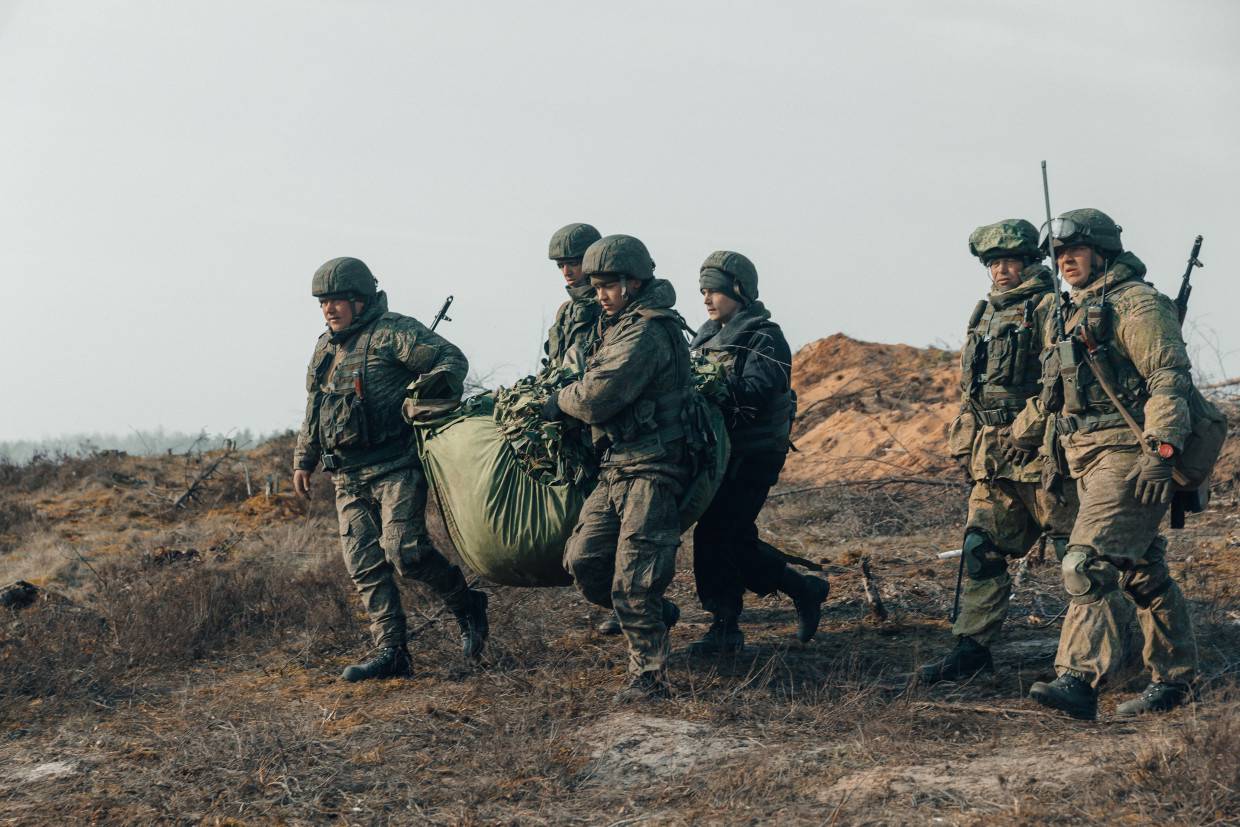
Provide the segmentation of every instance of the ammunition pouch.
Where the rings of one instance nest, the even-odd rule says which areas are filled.
[[[360,450],[370,446],[369,428],[363,400],[351,391],[343,394],[325,393],[320,401],[318,420],[320,440],[326,452],[333,452],[343,449]]]

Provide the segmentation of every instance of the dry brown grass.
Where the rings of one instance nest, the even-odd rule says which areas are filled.
[[[957,538],[960,502],[896,488],[875,499],[839,489],[781,499],[764,517],[763,533],[786,548],[828,562],[833,591],[819,639],[806,648],[791,643],[794,613],[782,597],[747,600],[745,654],[720,661],[689,658],[684,647],[708,622],[693,598],[687,548],[670,594],[686,611],[673,636],[673,701],[635,709],[613,703],[626,658],[623,643],[592,632],[599,615],[573,591],[491,587],[493,635],[481,666],[461,663],[453,624],[422,589],[406,588],[415,678],[345,685],[338,670],[368,645],[365,621],[340,563],[329,503],[319,498],[308,511],[283,498],[198,503],[178,518],[130,517],[83,503],[116,503],[117,489],[88,482],[75,500],[48,486],[41,501],[58,514],[11,554],[42,547],[71,562],[46,582],[71,597],[3,615],[0,649],[0,820],[17,823],[82,822],[565,824],[659,823],[958,824],[1224,821],[1236,811],[1236,652],[1240,651],[1240,582],[1224,514],[1214,514],[1174,540],[1176,571],[1194,602],[1206,678],[1202,705],[1152,721],[1116,722],[1108,718],[1122,691],[1106,696],[1103,721],[1087,725],[1041,711],[1024,698],[1029,682],[1047,676],[1057,628],[1046,623],[1061,606],[1052,566],[1036,570],[1016,597],[1006,639],[996,650],[1001,672],[963,686],[909,687],[905,673],[950,644],[945,619],[955,571],[930,553]],[[853,561],[860,551],[870,554],[893,620],[870,620]]]

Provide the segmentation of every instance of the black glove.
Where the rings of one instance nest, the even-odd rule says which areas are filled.
[[[1021,466],[1028,464],[1037,458],[1039,445],[1031,446],[1027,443],[1016,440],[1012,437],[1010,428],[1003,428],[997,432],[996,436],[1003,458],[1008,462],[1014,465]]]
[[[540,413],[543,420],[551,422],[560,421],[563,417],[563,413],[560,408],[558,402],[558,390],[551,393],[541,409]]]
[[[1149,450],[1143,450],[1133,468],[1126,477],[1127,481],[1135,479],[1134,498],[1144,505],[1164,504],[1170,501],[1172,491],[1174,464],[1172,459],[1165,458]]]

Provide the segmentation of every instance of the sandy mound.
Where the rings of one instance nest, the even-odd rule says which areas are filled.
[[[897,475],[936,475],[951,466],[945,450],[946,429],[959,409],[957,354],[940,349],[861,342],[839,333],[804,346],[793,358],[793,383],[799,399],[799,413],[792,437],[798,452],[792,454],[781,479],[787,484],[844,479],[864,479]]]

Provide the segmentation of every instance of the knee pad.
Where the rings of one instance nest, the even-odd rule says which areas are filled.
[[[987,535],[979,531],[972,529],[966,532],[962,547],[962,552],[966,572],[970,580],[983,580],[997,577],[1007,571],[1007,558],[992,542]]]
[[[1117,589],[1119,584],[1119,571],[1110,563],[1096,556],[1092,548],[1085,546],[1069,546],[1061,564],[1064,588],[1073,603],[1086,604],[1095,602]]]

